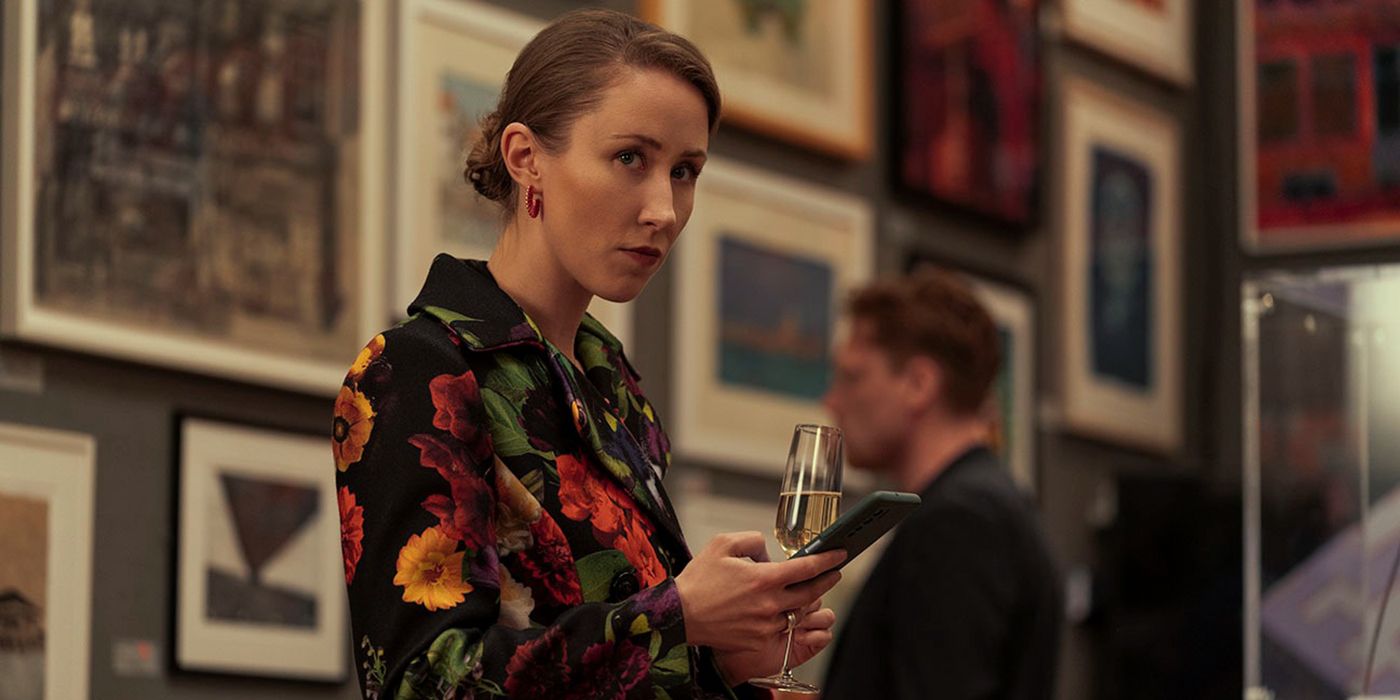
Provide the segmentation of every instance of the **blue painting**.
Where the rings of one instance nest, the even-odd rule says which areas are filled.
[[[1093,149],[1092,170],[1092,207],[1090,267],[1091,317],[1090,355],[1094,374],[1144,392],[1151,390],[1154,381],[1152,349],[1153,344],[1152,299],[1154,295],[1150,227],[1153,192],[1152,176],[1145,164],[1127,155],[1099,146]]]
[[[729,234],[720,237],[719,266],[719,378],[721,382],[804,400],[819,400],[829,385],[830,341],[834,318],[833,297],[834,273],[830,265],[822,260],[803,258],[738,240]]]

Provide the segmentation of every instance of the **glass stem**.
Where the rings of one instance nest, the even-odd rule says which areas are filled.
[[[785,680],[791,680],[792,676],[788,666],[795,626],[795,622],[790,613],[785,650],[782,666],[781,677]]]

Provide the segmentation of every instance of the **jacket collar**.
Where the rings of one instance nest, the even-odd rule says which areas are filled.
[[[627,435],[627,428],[594,400],[584,400],[593,388],[569,379],[570,372],[554,359],[538,327],[511,297],[500,288],[484,261],[459,259],[447,254],[439,254],[434,260],[422,289],[408,309],[410,315],[425,313],[438,319],[452,328],[470,351],[485,352],[512,347],[535,347],[546,355],[569,394],[570,403],[582,409],[584,423],[579,424],[580,435],[611,476],[619,481],[676,539],[685,552],[685,543],[673,510],[660,490],[657,475],[636,439]],[[600,362],[605,355],[620,359],[618,370],[627,372],[635,383],[640,378],[627,359],[620,342],[593,317],[586,314],[578,332],[597,337],[606,353],[580,353],[579,360],[589,369],[588,354]],[[581,417],[577,412],[573,419],[577,423]]]
[[[931,498],[937,484],[947,481],[950,474],[971,468],[975,465],[987,462],[995,463],[996,457],[985,444],[978,443],[969,447],[952,460],[918,491],[926,501]]]
[[[423,312],[438,318],[452,327],[472,351],[487,351],[518,345],[534,345],[544,350],[547,346],[539,328],[512,298],[501,289],[484,261],[459,259],[444,253],[435,257],[423,287],[408,309],[410,315]],[[595,337],[615,356],[622,358],[625,369],[636,379],[640,378],[625,356],[621,342],[591,315],[585,313],[579,331]]]
[[[533,344],[545,349],[545,342],[539,330],[518,305],[499,286],[483,261],[458,259],[447,254],[439,254],[433,261],[423,287],[408,309],[410,316],[422,312],[438,318],[455,330],[470,349],[478,351],[525,344]]]

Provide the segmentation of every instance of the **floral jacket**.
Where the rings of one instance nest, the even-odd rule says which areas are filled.
[[[362,688],[366,698],[662,698],[731,697],[708,649],[687,646],[680,600],[673,578],[691,557],[660,480],[670,461],[668,440],[617,340],[589,316],[580,328],[575,351],[583,373],[543,338],[533,323],[497,285],[483,263],[439,255],[405,322],[373,339],[351,368],[336,399],[333,435],[345,571]]]

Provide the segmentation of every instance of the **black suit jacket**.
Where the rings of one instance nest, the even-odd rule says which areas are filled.
[[[941,700],[1036,700],[1052,698],[1062,612],[1061,585],[1033,508],[989,450],[978,447],[954,461],[923,490],[921,507],[900,526],[861,592],[839,637],[823,690],[823,700],[866,698],[937,698]]]

